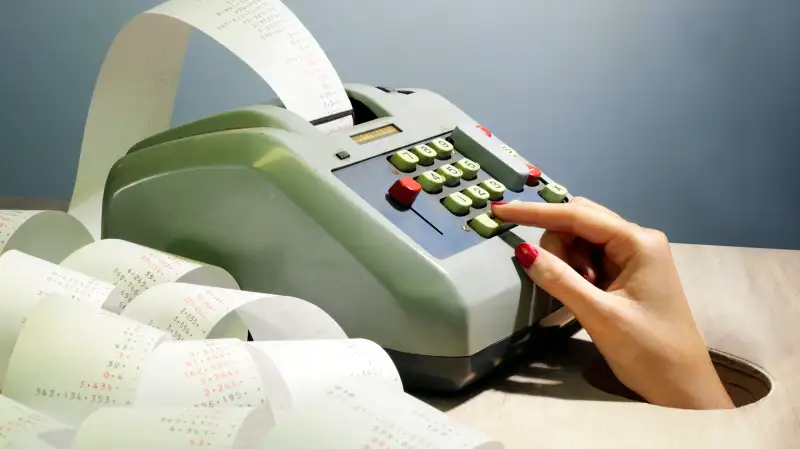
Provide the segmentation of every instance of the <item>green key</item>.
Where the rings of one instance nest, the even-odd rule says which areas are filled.
[[[443,205],[451,212],[456,215],[464,215],[468,213],[472,204],[471,199],[460,192],[454,192],[445,198]]]
[[[412,148],[412,152],[419,158],[420,164],[424,166],[428,166],[433,164],[434,160],[437,156],[437,152],[428,146],[426,145],[417,145]]]
[[[487,203],[487,201],[490,197],[489,193],[484,189],[476,185],[473,185],[464,190],[463,193],[471,199],[474,207],[479,208],[484,207]]]
[[[472,160],[466,158],[459,161],[455,164],[456,168],[460,169],[463,173],[463,179],[467,180],[471,180],[476,178],[478,173],[480,169],[480,165]]]
[[[500,226],[496,220],[486,214],[480,214],[469,222],[470,227],[481,236],[485,238],[489,238],[495,235],[500,230]]]
[[[497,230],[496,234],[507,231],[515,226],[514,223],[509,223],[502,220],[494,216],[494,214],[490,211],[485,213],[497,224]],[[519,203],[519,200],[515,200],[508,203],[509,204]]]
[[[419,158],[408,150],[402,150],[395,153],[391,156],[390,161],[396,168],[404,172],[411,172],[416,169],[416,165],[420,162]]]
[[[445,139],[441,138],[436,138],[428,144],[437,152],[437,157],[440,159],[448,159],[452,153],[454,149],[453,145]]]
[[[496,201],[501,200],[506,189],[503,184],[493,179],[489,179],[483,182],[479,185],[488,192],[489,196],[492,201]]]
[[[450,164],[447,164],[440,167],[437,172],[445,178],[445,185],[450,186],[454,186],[459,185],[460,179],[463,175],[462,171]]]
[[[509,154],[515,158],[519,156],[517,152],[512,148],[505,144],[502,144],[502,148]]]
[[[543,189],[539,191],[539,195],[548,203],[558,203],[564,200],[568,193],[567,189],[560,185],[555,183],[551,183],[546,185]]]
[[[417,181],[427,193],[437,193],[441,191],[445,181],[445,178],[441,175],[433,171],[427,171],[423,173],[416,179]]]

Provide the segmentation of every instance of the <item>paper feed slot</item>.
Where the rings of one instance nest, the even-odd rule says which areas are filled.
[[[135,144],[128,150],[128,154],[167,142],[190,137],[217,132],[234,130],[260,128],[272,128],[312,137],[323,133],[310,122],[283,107],[279,101],[274,101],[225,112],[184,124],[149,137]],[[348,90],[348,97],[353,107],[352,112],[354,126],[370,122],[376,119],[389,116],[389,113],[378,106],[359,99],[359,95]]]

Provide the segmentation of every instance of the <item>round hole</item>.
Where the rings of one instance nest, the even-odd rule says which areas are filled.
[[[744,360],[711,350],[709,353],[716,370],[735,406],[740,407],[758,402],[769,394],[772,388],[772,384],[768,376],[759,368]],[[586,369],[583,374],[587,382],[594,387],[609,394],[640,402],[644,402],[643,398],[623,385],[615,376],[603,359],[599,358],[597,362]]]

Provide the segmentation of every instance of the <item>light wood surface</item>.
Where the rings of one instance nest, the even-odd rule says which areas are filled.
[[[11,210],[15,209],[20,210],[57,210],[66,211],[68,207],[68,201],[60,200],[20,197],[0,196],[0,210]]]
[[[769,374],[772,385],[772,391],[760,401],[733,410],[719,411],[699,411],[670,409],[624,399],[596,389],[585,380],[587,361],[598,355],[584,331],[576,335],[560,355],[515,366],[511,376],[499,376],[469,395],[446,398],[424,398],[456,419],[499,439],[507,449],[640,448],[660,449],[697,448],[753,449],[758,448],[800,448],[800,251],[789,251],[674,244],[673,252],[696,319],[710,348],[747,360]]]

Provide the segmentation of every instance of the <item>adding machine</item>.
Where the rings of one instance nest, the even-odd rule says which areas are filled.
[[[345,86],[354,108],[355,127],[327,134],[276,102],[230,111],[171,129],[138,143],[110,170],[105,189],[102,238],[119,238],[222,267],[235,277],[242,289],[298,297],[314,303],[333,317],[351,337],[371,339],[387,350],[397,366],[406,387],[456,391],[484,376],[530,341],[554,332],[569,336],[575,326],[539,326],[542,319],[559,311],[561,303],[536,289],[512,256],[517,243],[538,240],[542,231],[506,224],[490,214],[491,201],[566,202],[571,198],[567,190],[522,158],[516,151],[440,95],[421,89],[396,90],[364,85]]]

